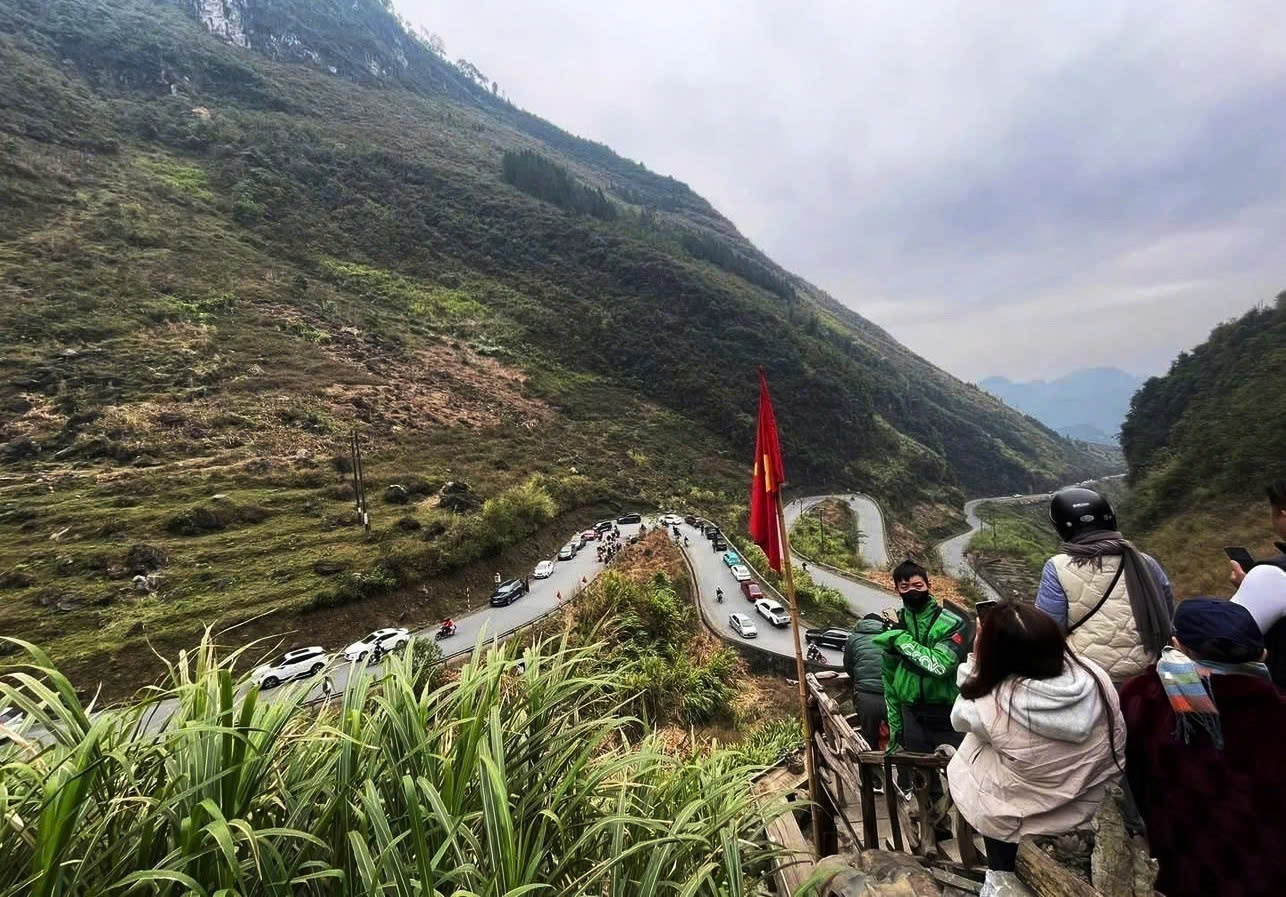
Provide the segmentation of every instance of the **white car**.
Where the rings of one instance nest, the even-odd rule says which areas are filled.
[[[745,565],[739,564],[734,564],[729,568],[737,582],[747,582],[751,580],[751,574],[749,570]]]
[[[780,603],[770,599],[762,599],[755,602],[755,608],[758,614],[768,621],[772,625],[779,628],[788,626],[790,622],[789,616]]]
[[[729,625],[732,630],[740,635],[744,638],[748,639],[757,637],[758,632],[754,623],[749,616],[741,613],[732,613],[729,617]]]
[[[410,634],[406,628],[385,628],[373,632],[364,638],[348,646],[343,653],[343,660],[350,662],[360,662],[375,654],[377,646],[382,653],[388,653],[403,648],[409,642]]]
[[[658,522],[660,526],[667,527],[675,526],[682,523],[682,519],[678,514],[669,513],[660,517]]]
[[[321,671],[329,661],[323,647],[315,646],[290,651],[271,663],[260,666],[253,671],[251,680],[253,684],[264,689],[271,689],[286,681],[312,676]]]
[[[21,725],[26,718],[25,713],[14,707],[0,709],[0,744],[4,744],[10,741],[13,735],[17,733]]]
[[[570,543],[563,546],[558,553],[557,559],[561,561],[569,561],[575,556],[577,549],[573,544]]]
[[[540,579],[547,578],[552,575],[554,568],[554,562],[550,560],[543,560],[535,566],[533,573],[534,577]]]

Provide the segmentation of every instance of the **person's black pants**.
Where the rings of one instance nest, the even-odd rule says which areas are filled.
[[[1016,843],[1003,841],[984,836],[984,844],[989,870],[1011,872],[1015,871],[1017,853],[1019,845]]]
[[[880,750],[880,728],[887,718],[887,709],[883,694],[875,694],[856,690],[854,694],[854,700],[860,731],[872,750]]]
[[[952,729],[950,718],[951,704],[915,704],[902,706],[902,745],[905,750],[913,752],[934,753],[940,744],[948,744],[958,749],[965,734]],[[940,775],[931,775],[930,795],[935,802],[944,794]],[[899,783],[905,791],[909,786],[909,777],[904,771],[899,777]]]

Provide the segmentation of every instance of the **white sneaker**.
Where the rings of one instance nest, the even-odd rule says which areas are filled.
[[[1035,897],[1032,891],[1024,885],[1014,872],[1005,872],[988,870],[979,897]]]

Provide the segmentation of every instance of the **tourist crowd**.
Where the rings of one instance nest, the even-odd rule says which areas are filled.
[[[946,783],[957,810],[983,836],[991,884],[1013,873],[1020,840],[1027,835],[1054,835],[1087,827],[1114,785],[1123,790],[1127,830],[1144,833],[1159,870],[1155,889],[1169,897],[1269,897],[1283,892],[1278,865],[1286,854],[1286,765],[1278,760],[1286,740],[1286,641],[1286,479],[1266,490],[1279,556],[1245,565],[1232,561],[1233,599],[1194,597],[1177,603],[1162,565],[1121,536],[1111,504],[1089,488],[1062,489],[1051,500],[1050,517],[1063,543],[1045,565],[1034,605],[1015,600],[979,601],[974,615],[933,597],[928,571],[908,560],[892,574],[903,605],[889,618],[868,614],[850,633],[844,656],[861,731],[870,745],[924,753],[951,746]]]

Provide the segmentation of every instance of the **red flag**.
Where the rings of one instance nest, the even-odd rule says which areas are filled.
[[[760,368],[760,395],[754,465],[750,493],[749,533],[752,539],[762,548],[772,569],[781,573],[783,555],[777,511],[778,492],[785,479],[785,472],[781,454],[774,414],[764,373]]]

